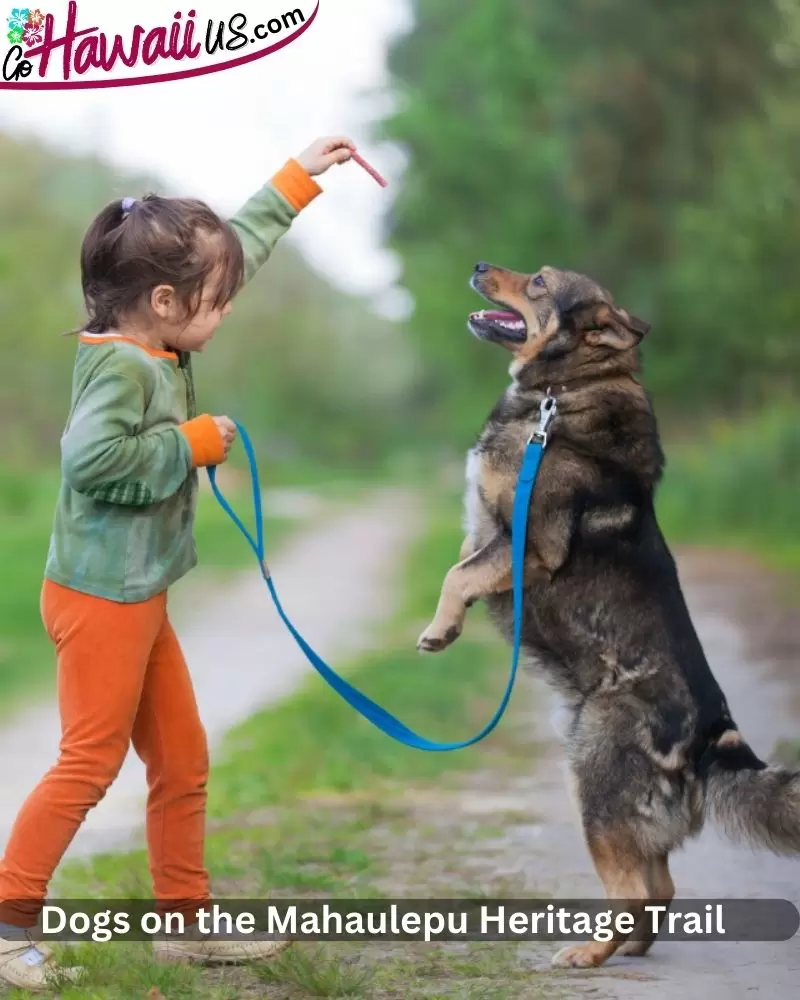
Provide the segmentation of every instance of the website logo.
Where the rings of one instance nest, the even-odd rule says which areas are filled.
[[[126,15],[123,4],[110,5],[102,0],[71,0],[60,13],[38,8],[12,8],[6,18],[5,31],[0,17],[0,89],[86,89],[142,85],[190,78],[231,69],[261,59],[298,39],[311,26],[319,10],[319,0],[305,0],[293,5],[292,0],[242,1],[237,12],[222,17],[207,10],[205,17],[198,6],[172,13],[174,5],[165,0],[165,8],[170,11],[159,24],[146,25],[135,23],[136,13]],[[224,6],[217,0],[203,0],[211,8]]]

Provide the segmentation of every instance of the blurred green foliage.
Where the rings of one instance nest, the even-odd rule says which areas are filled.
[[[796,333],[800,288],[792,276],[800,213],[798,86],[798,0],[754,0],[736,5],[724,0],[495,0],[491,3],[464,3],[460,0],[417,0],[415,29],[393,47],[391,62],[396,109],[378,131],[404,147],[411,164],[388,231],[404,261],[406,282],[418,300],[411,330],[425,363],[427,398],[434,402],[435,432],[467,444],[481,415],[505,384],[507,358],[483,344],[471,343],[464,329],[466,314],[480,305],[466,284],[475,261],[482,258],[525,272],[547,264],[586,271],[611,288],[620,303],[654,324],[645,348],[646,379],[661,414],[700,417],[759,405],[776,389],[794,391],[800,379],[800,341]]]
[[[800,488],[800,406],[783,401],[770,405],[747,421],[734,424],[723,419],[714,421],[693,441],[673,450],[668,458],[667,474],[658,499],[660,519],[667,535],[694,544],[735,548],[756,553],[775,569],[797,571],[800,567],[800,534],[797,529]]]

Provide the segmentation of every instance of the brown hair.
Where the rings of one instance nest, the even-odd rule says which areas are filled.
[[[126,199],[114,201],[103,209],[91,224],[84,238],[81,253],[82,284],[88,319],[81,331],[103,333],[116,327],[122,318],[137,309],[156,286],[163,284],[173,286],[190,322],[197,313],[206,283],[211,275],[219,270],[221,277],[213,308],[220,308],[232,299],[243,283],[244,259],[241,243],[231,226],[202,201],[186,198],[166,198],[149,193],[141,200]]]

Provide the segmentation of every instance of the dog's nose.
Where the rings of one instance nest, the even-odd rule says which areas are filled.
[[[480,274],[484,274],[490,270],[490,264],[484,261],[479,261],[475,266],[475,273]]]

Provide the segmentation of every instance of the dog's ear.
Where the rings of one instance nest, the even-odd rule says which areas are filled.
[[[626,310],[619,310],[624,319],[626,324],[630,330],[638,335],[640,340],[650,332],[651,324],[637,317],[630,315]]]
[[[650,325],[644,321],[630,315],[624,310],[614,308],[604,303],[595,308],[591,316],[591,322],[585,329],[584,338],[587,343],[593,346],[606,346],[620,351],[636,347],[650,330]]]

